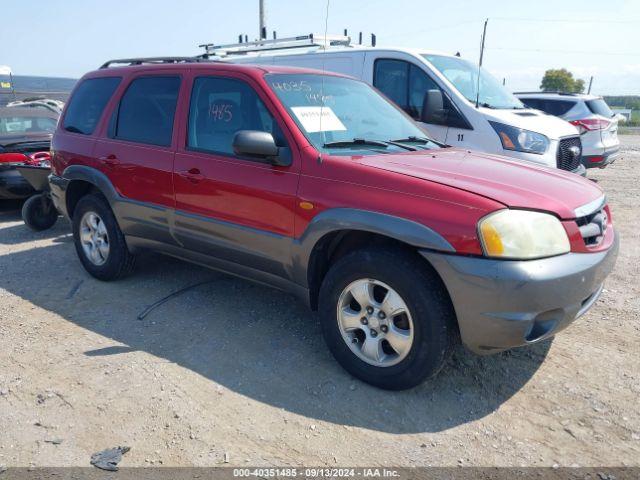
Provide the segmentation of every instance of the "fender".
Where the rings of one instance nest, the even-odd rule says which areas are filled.
[[[450,253],[455,253],[454,247],[442,236],[430,228],[414,221],[391,215],[365,210],[346,208],[336,208],[323,211],[313,218],[299,239],[294,240],[292,248],[293,273],[294,281],[302,285],[308,285],[307,270],[313,250],[320,239],[330,233],[345,230],[365,231],[386,236],[418,248],[445,252]]]
[[[122,199],[115,189],[111,182],[105,174],[94,168],[83,165],[71,165],[63,171],[62,176],[66,181],[81,180],[90,183],[100,190],[107,199],[112,208],[116,202]]]
[[[175,245],[176,241],[172,234],[171,227],[173,217],[171,209],[162,206],[149,204],[124,197],[119,194],[109,179],[105,174],[94,168],[83,165],[71,165],[65,169],[62,175],[65,181],[70,182],[77,180],[85,181],[95,186],[105,196],[124,235],[134,237],[153,238],[159,241]]]

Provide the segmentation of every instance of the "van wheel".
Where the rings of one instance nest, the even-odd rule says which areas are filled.
[[[133,269],[135,258],[128,250],[125,240],[108,203],[104,197],[98,194],[89,194],[79,200],[73,213],[73,234],[76,251],[84,267],[90,275],[98,279],[107,281],[123,277],[129,274]]]
[[[25,202],[22,208],[22,218],[26,225],[33,231],[41,231],[51,228],[57,221],[59,214],[50,198],[46,195],[42,194],[37,194],[28,198]]]
[[[455,315],[447,292],[436,273],[431,271],[409,252],[376,248],[356,251],[341,258],[331,267],[322,284],[319,298],[320,316],[324,338],[334,357],[349,373],[366,382],[384,389],[397,390],[412,388],[438,373],[451,351],[455,329]]]

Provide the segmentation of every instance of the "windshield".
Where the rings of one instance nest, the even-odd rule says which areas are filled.
[[[477,97],[479,105],[489,108],[502,109],[521,109],[526,107],[494,77],[490,73],[467,60],[461,58],[436,55],[423,55],[423,57],[445,76],[466,99],[475,104]],[[478,98],[478,72],[481,75],[479,84],[480,92]]]
[[[267,83],[287,109],[292,117],[308,140],[320,151],[338,155],[390,153],[422,148],[438,148],[437,144],[426,138],[427,134],[415,124],[402,112],[365,83],[346,78],[313,74],[272,74],[266,76]]]
[[[37,134],[48,133],[54,133],[56,126],[56,119],[47,117],[33,116],[12,116],[0,117],[0,136],[12,136],[35,133]]]

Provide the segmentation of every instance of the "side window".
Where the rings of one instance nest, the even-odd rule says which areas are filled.
[[[422,69],[406,61],[386,59],[380,59],[375,62],[374,71],[374,86],[377,88],[415,120],[421,121],[423,104],[426,95],[429,90],[438,90],[442,93],[443,101],[443,110],[438,112],[431,112],[429,123],[462,128],[469,128],[467,124],[446,94]]]
[[[121,99],[114,125],[110,125],[111,137],[139,143],[163,146],[171,146],[174,118],[180,84],[180,78],[176,76],[149,76],[138,78],[132,81]]]
[[[234,155],[232,144],[235,134],[241,130],[256,130],[271,133],[279,146],[285,146],[286,142],[279,126],[251,86],[241,80],[216,77],[200,77],[195,79],[191,95],[189,115],[187,147],[191,149],[228,155]]]
[[[572,109],[576,102],[560,100],[557,101],[553,100],[547,100],[544,107],[544,111],[552,115],[559,116],[566,114],[570,110]]]
[[[77,88],[68,104],[63,123],[63,129],[70,132],[91,135],[95,129],[106,105],[121,81],[121,77],[103,77],[84,80]]]
[[[541,101],[537,99],[529,98],[521,98],[520,100],[528,107],[533,109],[542,110],[544,111],[541,104]]]
[[[409,71],[409,99],[407,113],[416,120],[420,120],[424,100],[425,96],[429,90],[441,90],[443,97],[443,101],[446,102],[446,96],[439,86],[421,69],[411,64]]]
[[[399,60],[383,59],[375,60],[374,71],[374,86],[382,92],[386,96],[400,107],[406,111],[408,108],[408,87],[409,65],[407,62]]]

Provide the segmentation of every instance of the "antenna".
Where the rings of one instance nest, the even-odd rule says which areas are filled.
[[[590,94],[593,82],[593,78],[595,77],[591,76],[590,78],[587,94]]]
[[[321,87],[320,96],[321,102],[320,111],[319,126],[320,132],[322,136],[323,144],[327,143],[324,131],[322,129],[322,120],[324,104],[324,86],[325,64],[325,59],[324,55],[326,55],[327,51],[326,49],[328,45],[327,45],[326,41],[328,29],[328,20],[330,4],[330,0],[327,0],[326,8],[324,37],[325,37],[324,49],[322,53],[322,68]],[[322,162],[322,157],[321,152],[318,157],[319,164]]]
[[[359,44],[362,45],[362,32],[359,32]]]
[[[374,33],[371,33],[371,46],[374,47],[376,46],[377,37],[376,36]]]
[[[481,69],[483,61],[483,57],[485,42],[487,26],[489,18],[487,18],[484,23],[483,32],[481,39],[480,57],[479,59],[478,70],[477,87],[476,104],[476,108],[480,107],[479,106],[480,88],[480,79]]]

